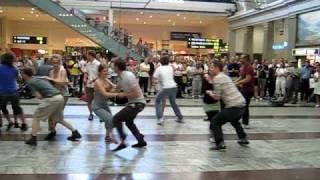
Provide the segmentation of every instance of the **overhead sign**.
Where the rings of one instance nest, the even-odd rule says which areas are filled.
[[[320,48],[298,48],[296,49],[292,49],[292,55],[295,56],[302,56],[315,55],[319,55],[320,53]]]
[[[193,49],[212,49],[219,50],[220,44],[222,44],[222,40],[220,39],[212,39],[196,38],[189,38],[188,41],[187,47]]]
[[[197,32],[171,32],[171,36],[170,39],[176,41],[186,41],[190,38],[201,38],[201,33]]]
[[[274,44],[272,47],[273,50],[282,50],[287,49],[288,45],[288,43],[289,42],[285,41],[281,44]]]
[[[13,43],[18,44],[47,44],[47,37],[37,36],[13,36]]]

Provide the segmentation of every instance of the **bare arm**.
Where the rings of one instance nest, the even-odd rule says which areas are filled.
[[[69,82],[67,78],[67,76],[66,71],[62,71],[61,77],[55,78],[53,78],[53,70],[51,70],[49,74],[49,78],[50,76],[49,80],[53,81],[55,84],[62,86],[67,85]]]
[[[102,82],[100,80],[96,80],[98,81],[95,81],[95,90],[96,90],[101,94],[106,97],[115,97],[119,94],[117,93],[111,93],[106,91],[105,87],[104,87]]]
[[[248,75],[250,74],[246,75],[244,79],[237,80],[235,83],[237,86],[240,85],[246,84],[247,83],[251,81],[252,77],[252,75]]]

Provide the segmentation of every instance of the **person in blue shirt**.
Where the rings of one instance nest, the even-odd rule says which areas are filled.
[[[311,70],[310,64],[307,60],[305,64],[302,68],[301,71],[301,101],[307,101],[311,93],[310,92],[310,88],[309,81],[311,74],[312,68]]]
[[[0,106],[3,113],[9,123],[7,129],[8,132],[14,125],[17,129],[19,126],[17,122],[16,123],[16,124],[11,121],[10,118],[7,108],[8,103],[10,102],[12,107],[15,120],[20,119],[22,123],[21,128],[22,132],[27,130],[27,125],[25,120],[23,111],[20,105],[19,92],[18,94],[16,79],[18,76],[18,71],[13,65],[13,64],[16,60],[16,58],[14,54],[10,53],[6,53],[2,55],[1,54],[0,61],[1,59],[0,70]]]

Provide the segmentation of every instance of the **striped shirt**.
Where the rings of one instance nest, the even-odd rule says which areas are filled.
[[[231,78],[222,72],[221,73],[215,76],[213,80],[214,90],[215,90],[215,94],[219,96],[224,103],[225,104],[225,108],[238,107],[244,107],[245,105],[245,99],[232,81]]]

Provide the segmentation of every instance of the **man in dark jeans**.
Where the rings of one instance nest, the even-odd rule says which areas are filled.
[[[254,92],[254,70],[250,63],[251,62],[250,57],[248,54],[242,54],[240,58],[241,67],[240,72],[240,78],[235,83],[240,89],[240,90],[246,101],[246,104],[245,111],[242,118],[242,123],[244,124],[244,128],[249,128],[249,107],[252,96],[253,98]]]
[[[210,70],[214,76],[213,82],[214,86],[214,91],[207,91],[206,93],[212,98],[216,100],[221,100],[224,104],[224,109],[216,115],[211,119],[210,128],[213,134],[215,139],[216,147],[212,148],[212,150],[223,150],[227,148],[224,143],[222,127],[225,123],[230,122],[235,129],[239,139],[238,143],[241,145],[248,144],[247,136],[242,127],[239,121],[243,115],[245,111],[245,104],[246,104],[245,100],[235,85],[232,81],[230,77],[223,73],[224,64],[216,60],[210,68]]]
[[[121,141],[118,147],[113,151],[118,151],[123,149],[127,147],[125,140],[126,139],[126,135],[123,130],[123,124],[122,126],[123,121],[137,140],[139,142],[131,147],[138,148],[148,146],[144,139],[144,135],[141,134],[139,130],[135,125],[134,120],[138,114],[144,109],[146,102],[144,96],[140,87],[138,81],[135,76],[132,72],[126,71],[126,62],[120,58],[117,58],[114,63],[114,70],[118,76],[118,81],[117,88],[125,92],[119,93],[119,97],[128,97],[128,105],[113,116],[113,123],[117,130],[119,134]]]

